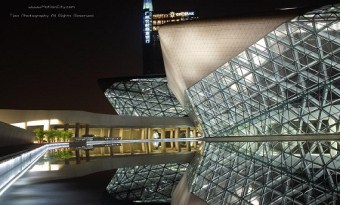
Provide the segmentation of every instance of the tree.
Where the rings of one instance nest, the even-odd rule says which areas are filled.
[[[68,165],[69,163],[69,159],[73,157],[73,155],[72,151],[63,151],[55,153],[54,154],[53,156],[58,159],[62,159],[65,160],[65,164]]]
[[[62,137],[63,132],[62,134],[63,131],[55,130],[54,130],[55,137],[57,142],[60,142]]]
[[[45,136],[45,132],[39,128],[35,129],[34,128],[35,137],[38,141],[39,139],[39,143],[42,143]]]
[[[73,133],[69,131],[61,131],[61,138],[62,138],[64,142],[69,141],[69,140],[73,135]]]
[[[58,131],[56,130],[49,130],[45,131],[45,136],[46,136],[49,143],[54,142],[57,135],[58,135]]]
[[[36,139],[39,140],[39,143],[42,143],[44,138],[46,137],[48,142],[50,143],[53,142],[60,142],[62,139],[64,142],[69,141],[69,140],[73,135],[73,133],[69,131],[51,130],[44,131],[38,128],[34,130],[35,136]]]

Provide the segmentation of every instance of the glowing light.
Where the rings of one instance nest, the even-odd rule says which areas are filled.
[[[153,134],[153,138],[155,139],[159,139],[159,137],[160,137],[158,132],[156,131],[154,131]],[[155,142],[153,143],[154,147],[158,148],[157,147],[159,146],[159,142]]]
[[[143,10],[146,9],[151,10],[149,11],[153,11],[153,7],[152,0],[144,0],[143,5]]]
[[[58,119],[50,119],[50,125],[55,125],[62,124],[62,122]]]
[[[2,161],[0,165],[0,196],[18,179],[35,164],[35,162],[49,150],[51,149],[55,149],[64,147],[68,147],[68,143],[59,143],[55,144],[50,144],[42,146],[38,148],[22,154],[13,158],[11,158],[7,160]]]
[[[151,42],[151,38],[152,24],[152,20],[151,15],[152,17],[152,11],[148,10],[147,9],[144,13],[144,27],[145,39],[145,43],[148,44]]]
[[[17,127],[24,129],[26,129],[26,123],[25,122],[21,122],[19,123],[14,123],[10,125]]]
[[[44,130],[49,130],[49,124],[50,126],[49,121],[50,120],[46,119],[44,120],[28,121],[27,124],[27,126],[41,126],[41,124],[44,128]]]
[[[339,31],[340,29],[340,22],[336,22],[329,27],[335,30],[335,31]]]
[[[250,203],[254,205],[259,205],[260,204],[259,200],[256,199],[256,197],[255,197],[251,198],[251,199]]]
[[[208,184],[206,184],[202,186],[203,189],[208,187]]]
[[[50,171],[56,171],[60,170],[61,166],[62,167],[64,166],[61,164],[52,164],[49,162],[45,162],[42,164],[35,164],[29,172],[33,172]]]
[[[280,8],[279,10],[293,10],[299,8],[297,7],[288,7],[284,8]]]

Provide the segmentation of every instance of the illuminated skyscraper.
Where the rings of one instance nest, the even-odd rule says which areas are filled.
[[[194,11],[180,11],[156,12],[154,13],[153,7],[152,0],[144,0],[143,7],[143,42],[144,46],[143,51],[143,71],[145,75],[156,74],[164,74],[165,72],[163,60],[159,38],[158,30],[161,25],[168,23],[172,23],[191,20],[198,19]]]
[[[144,42],[145,44],[149,44],[151,43],[152,29],[152,15],[153,9],[152,0],[144,0],[143,9],[143,24],[144,24],[143,28],[144,38]]]

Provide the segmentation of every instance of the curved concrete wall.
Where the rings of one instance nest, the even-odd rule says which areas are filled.
[[[160,39],[168,85],[182,106],[186,105],[184,102],[185,90],[190,87],[233,58],[266,35],[280,25],[294,17],[297,14],[278,14],[273,15],[253,16],[210,20],[188,21],[175,24],[166,24],[159,29]]]
[[[91,126],[106,127],[116,127],[120,128],[125,127],[158,127],[156,128],[165,127],[193,127],[194,124],[189,117],[153,117],[131,116],[124,116],[103,114],[80,111],[54,110],[22,110],[0,109],[0,120],[7,123],[15,123],[31,121],[49,119],[58,119],[63,123],[67,123],[71,124],[76,123],[90,124]]]
[[[0,123],[0,147],[14,146],[17,145],[29,144],[34,142],[34,133],[8,124],[1,122]]]

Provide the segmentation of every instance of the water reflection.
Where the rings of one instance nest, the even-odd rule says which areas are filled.
[[[30,171],[56,171],[60,170],[63,166],[86,163],[94,159],[105,157],[121,156],[130,155],[128,156],[135,155],[160,154],[169,153],[183,153],[194,152],[198,150],[201,146],[201,142],[195,141],[165,141],[165,147],[162,147],[160,140],[150,140],[147,142],[136,142],[130,143],[125,140],[121,143],[114,142],[114,143],[108,141],[102,142],[95,141],[89,142],[83,146],[76,146],[51,150],[46,153],[33,167]],[[188,149],[187,143],[190,143],[190,149]],[[177,147],[175,143],[178,143]]]
[[[107,183],[103,190],[107,189],[112,198],[142,203],[153,202],[169,202],[171,199],[171,194],[186,169],[188,160],[184,161],[175,159],[177,156],[191,154],[201,146],[199,142],[195,148],[191,143],[191,148],[187,150],[187,141],[177,142],[166,142],[164,148],[161,143],[156,145],[154,141],[140,143],[114,143],[97,144],[97,142],[87,144],[86,146],[56,149],[48,151],[34,166],[30,171],[33,175],[35,171],[39,176],[42,171],[46,177],[56,179],[73,178],[78,176],[82,176],[85,174],[77,174],[86,170],[90,170],[94,173],[105,167],[109,164],[116,164],[118,170],[112,179],[107,181]],[[130,161],[143,161],[154,165],[142,165],[136,166],[132,165],[126,166],[125,162]],[[172,161],[171,163],[167,162],[162,164],[155,165],[153,159],[154,156],[159,156],[167,161]],[[124,166],[118,168],[123,161]],[[177,143],[180,149],[174,145]]]
[[[188,164],[186,163],[169,163],[171,164],[150,165],[138,166],[126,168],[119,168],[111,181],[107,186],[107,190],[111,195],[117,199],[122,200],[127,200],[137,202],[145,202],[149,203],[160,202],[171,202],[171,195],[186,169]]]
[[[67,152],[72,152],[72,157],[69,157],[70,163],[75,160],[76,164],[80,164],[83,161],[91,161],[89,160],[96,157],[113,156],[130,155],[145,154],[168,153],[189,152],[198,150],[202,142],[197,141],[187,140],[156,140],[126,140],[104,141],[89,141],[81,146],[74,146],[70,148]],[[59,152],[58,150],[55,151]]]

